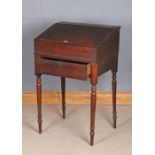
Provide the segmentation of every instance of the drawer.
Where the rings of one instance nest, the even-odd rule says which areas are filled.
[[[72,45],[68,43],[63,42],[59,42],[44,40],[35,40],[35,49],[36,53],[40,55],[58,59],[68,60],[77,61],[82,61],[86,62],[95,61],[96,59],[96,48],[92,47],[89,47],[77,45]]]
[[[35,57],[35,70],[36,74],[47,74],[51,75],[60,76],[68,78],[72,78],[77,79],[86,80],[87,78],[90,74],[90,64],[84,63],[73,62],[65,61],[54,60],[54,59],[43,58],[37,55]]]

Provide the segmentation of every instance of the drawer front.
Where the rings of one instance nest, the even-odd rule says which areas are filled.
[[[95,61],[96,59],[96,49],[93,47],[89,47],[73,45],[66,43],[60,42],[60,43],[52,41],[40,40],[35,40],[35,49],[36,53],[41,54],[39,55],[47,56],[53,58],[59,58],[67,60],[78,61],[85,61],[83,62]]]
[[[35,70],[36,74],[47,74],[51,75],[60,76],[68,78],[72,78],[77,79],[86,80],[87,78],[90,74],[90,66],[89,64],[81,63],[75,63],[71,62],[59,61],[51,59],[43,58],[37,55],[35,57]]]

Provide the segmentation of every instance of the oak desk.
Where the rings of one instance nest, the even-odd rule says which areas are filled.
[[[41,106],[42,102],[41,97],[41,75],[44,74],[52,75],[61,77],[62,102],[63,118],[65,118],[65,78],[70,78],[83,80],[87,80],[88,77],[90,77],[91,89],[91,112],[90,135],[90,145],[93,145],[94,138],[96,102],[96,88],[98,76],[110,70],[112,71],[112,91],[113,113],[113,127],[116,128],[116,75],[118,63],[119,37],[120,27],[118,26],[97,25],[76,23],[66,22],[60,22],[53,25],[40,35],[34,39],[35,49],[35,67],[37,94],[38,116],[39,133],[43,132],[42,131],[42,110]]]

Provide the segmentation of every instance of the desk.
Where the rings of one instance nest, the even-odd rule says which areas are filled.
[[[90,145],[93,145],[94,141],[95,118],[96,104],[96,88],[98,76],[110,70],[111,70],[112,74],[112,88],[113,122],[113,127],[116,128],[116,118],[117,120],[116,111],[116,75],[118,68],[119,35],[120,30],[120,26],[116,26],[98,25],[77,23],[67,22],[60,22],[53,25],[40,35],[34,39],[35,49],[34,55],[35,57],[35,69],[36,81],[37,97],[38,117],[39,133],[43,132],[42,131],[42,105],[41,74],[46,74],[56,76],[61,76],[62,103],[62,107],[63,115],[64,120],[66,115],[65,108],[65,79],[70,78],[83,80],[87,80],[87,78],[90,78],[91,88],[91,103],[90,110],[91,108],[90,121]]]

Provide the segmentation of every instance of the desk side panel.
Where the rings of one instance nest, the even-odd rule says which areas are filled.
[[[117,30],[114,30],[112,34],[102,43],[98,49],[97,56],[97,60],[99,61],[97,61],[99,65],[99,74],[101,74],[109,70],[113,70],[117,71],[118,67],[118,60],[119,44],[119,29],[115,29]]]

